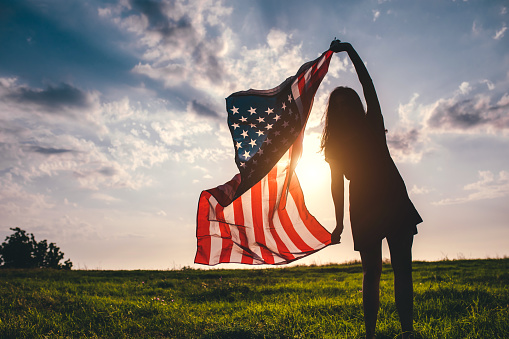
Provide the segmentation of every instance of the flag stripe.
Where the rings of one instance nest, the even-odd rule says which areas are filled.
[[[231,235],[230,228],[225,222],[219,222],[218,224],[220,232],[220,236],[222,240],[222,247],[219,262],[229,262],[232,249],[233,243]],[[216,215],[218,220],[225,220],[224,213],[223,214],[224,208],[220,204],[216,204]]]
[[[324,228],[318,222],[311,214],[307,213],[306,214],[307,210],[305,206],[304,196],[301,187],[300,187],[297,175],[296,174],[293,181],[292,179],[290,190],[295,207],[297,212],[299,213],[300,219],[304,224],[312,236],[319,241],[324,244],[330,242],[330,233]]]
[[[209,228],[210,230],[209,213],[209,200],[211,197],[213,198],[209,192],[203,191],[200,196],[197,217],[197,235],[198,245],[195,260],[196,263],[207,264],[210,262],[210,250],[211,246],[210,241],[210,235]]]
[[[268,174],[269,194],[270,199],[269,204],[270,209],[269,214],[269,228],[276,243],[277,247],[281,260],[285,260],[290,261],[296,259],[290,252],[284,241],[281,237],[277,229],[276,229],[273,216],[276,202],[275,201],[275,197],[277,196],[278,188],[277,176],[278,172],[277,167]]]
[[[264,228],[263,212],[262,210],[263,206],[262,195],[262,184],[263,180],[255,184],[251,189],[251,196],[252,198],[251,205],[253,217],[253,225],[259,225],[259,227],[254,227],[255,239],[257,244],[260,248],[263,260],[267,263],[274,264],[274,259],[271,253],[267,250],[267,246]]]
[[[259,264],[263,262],[261,251],[258,245],[256,244],[254,228],[253,219],[251,211],[251,205],[252,193],[250,189],[246,193],[241,196],[243,212],[245,220],[246,232],[247,237],[248,241],[248,247],[251,252],[251,255],[253,259],[253,263]]]
[[[253,264],[253,259],[247,250],[249,246],[246,231],[245,223],[244,220],[242,204],[242,199],[238,199],[234,200],[233,204],[235,218],[234,219],[235,225],[239,225],[237,227],[239,231],[240,242],[242,249],[242,256],[241,263],[248,264]]]

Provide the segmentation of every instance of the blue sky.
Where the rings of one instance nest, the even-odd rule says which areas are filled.
[[[226,182],[236,174],[233,146],[226,123],[225,97],[238,90],[272,88],[296,72],[300,65],[325,51],[334,37],[351,42],[365,61],[375,83],[384,114],[390,151],[406,182],[410,196],[424,219],[414,244],[414,260],[499,257],[508,255],[509,227],[509,79],[508,6],[506,1],[192,1],[64,1],[60,0],[6,1],[0,3],[0,216],[0,239],[10,234],[9,227],[19,227],[57,244],[78,268],[127,269],[166,269],[192,265],[195,251],[195,213],[200,192]],[[317,148],[327,94],[336,86],[345,85],[361,90],[350,62],[343,54],[336,54],[316,98],[305,136],[304,154],[297,170],[310,211],[330,231],[335,225],[328,168]],[[331,246],[297,263],[324,263],[357,260],[348,226],[341,245]]]

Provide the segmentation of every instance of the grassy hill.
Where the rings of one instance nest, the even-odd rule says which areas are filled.
[[[271,269],[241,270],[197,270],[187,269],[167,271],[65,271],[43,270],[0,270],[0,338],[32,338],[37,337],[60,338],[305,338],[359,338],[363,336],[361,265],[357,263],[341,265],[284,267]],[[414,262],[415,310],[415,328],[421,338],[509,338],[509,259],[466,260],[431,262]],[[399,323],[393,299],[393,274],[389,264],[384,264],[381,286],[381,307],[378,324],[377,338],[396,338],[399,333]]]

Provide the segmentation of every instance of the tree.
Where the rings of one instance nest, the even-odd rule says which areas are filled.
[[[59,263],[63,259],[64,255],[57,246],[53,242],[48,245],[47,240],[36,242],[34,235],[18,228],[10,228],[14,233],[6,238],[4,243],[0,247],[0,267],[5,268],[43,268],[72,269],[72,262],[68,259],[62,264]]]

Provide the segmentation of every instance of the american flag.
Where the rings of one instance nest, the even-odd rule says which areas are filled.
[[[287,79],[281,85],[269,90],[251,90],[234,93],[226,99],[229,126],[235,150],[235,161],[240,172],[225,184],[202,192],[199,201],[197,220],[197,235],[198,245],[195,263],[213,265],[221,263],[268,264],[285,264],[315,252],[330,244],[330,234],[308,211],[304,203],[304,197],[294,170],[301,153],[304,130],[312,105],[315,93],[327,72],[333,51],[328,50],[315,60],[304,64],[294,76]]]

